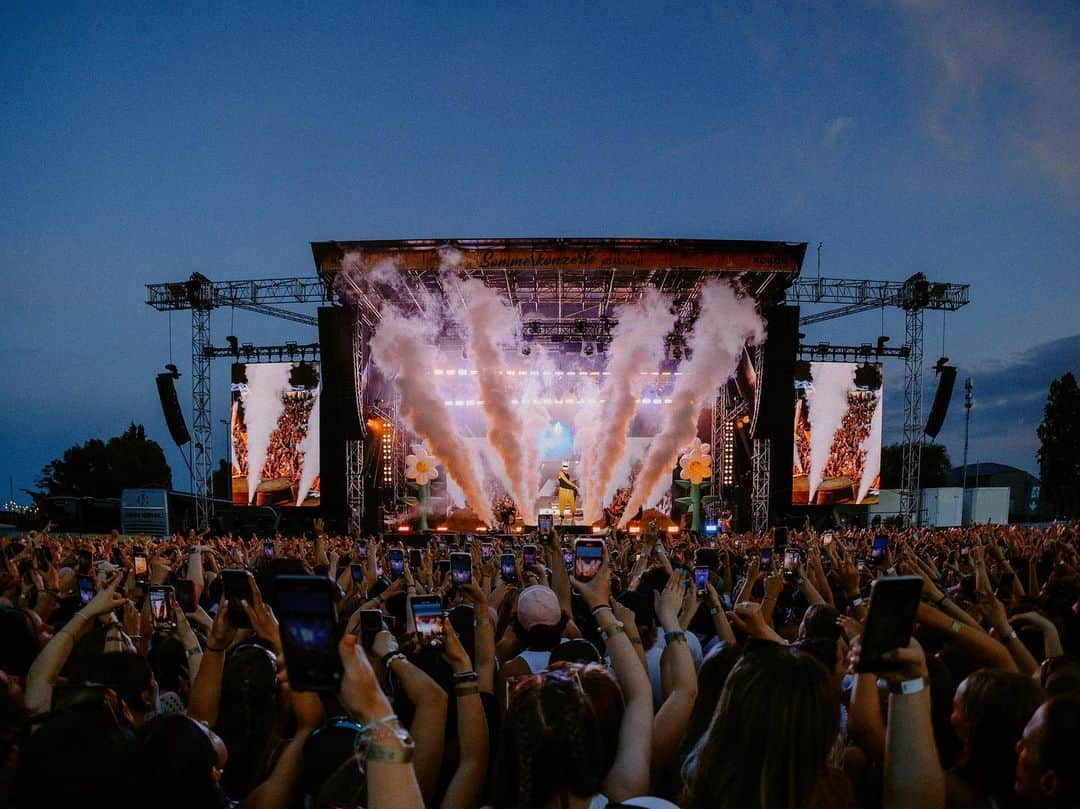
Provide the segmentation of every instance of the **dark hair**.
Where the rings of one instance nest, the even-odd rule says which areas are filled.
[[[729,674],[709,731],[695,750],[696,758],[687,791],[689,809],[767,809],[812,805],[820,778],[826,771],[827,758],[839,732],[839,697],[825,668],[816,658],[778,646],[744,654]]]
[[[1062,785],[1062,805],[1073,806],[1080,804],[1080,775],[1075,758],[1076,741],[1080,734],[1080,696],[1053,697],[1045,704],[1043,712],[1044,718],[1043,734],[1038,754],[1042,771],[1054,771]]]
[[[601,656],[595,645],[585,638],[576,638],[557,645],[551,652],[549,660],[549,666],[560,662],[573,663],[593,663],[598,664],[602,662]]]
[[[555,796],[589,797],[596,794],[614,759],[623,704],[618,686],[604,667],[562,664],[543,674],[530,676],[526,687],[512,695],[503,724],[493,787],[492,804],[499,809],[540,809]]]
[[[39,646],[23,611],[12,607],[0,606],[0,669],[11,675],[24,677],[39,650]]]
[[[151,668],[142,656],[134,652],[110,652],[103,653],[88,661],[88,681],[105,685],[115,690],[131,710],[141,712],[152,709],[153,705],[147,704],[144,700],[144,692],[152,688],[153,676]]]
[[[339,716],[328,719],[308,736],[303,748],[303,761],[300,778],[303,795],[312,797],[316,807],[327,806],[354,805],[354,800],[364,798],[365,779],[363,771],[355,757],[356,742],[363,732],[363,727],[348,717]]]
[[[842,632],[836,621],[840,614],[836,608],[826,604],[812,604],[807,609],[801,622],[802,638],[810,639],[815,638],[824,638],[834,641],[841,637]]]
[[[15,807],[79,806],[86,802],[88,796],[108,796],[109,806],[121,809],[134,805],[134,734],[119,725],[114,715],[104,703],[86,703],[54,713],[22,743],[15,778]]]
[[[1022,736],[1024,728],[1043,700],[1043,689],[1028,675],[985,668],[970,674],[962,684],[963,690],[959,703],[967,724],[966,761],[960,772],[973,786],[999,798],[1011,795],[1016,771],[1016,744]]]
[[[219,715],[216,728],[229,750],[229,760],[221,783],[230,798],[241,798],[247,794],[263,779],[277,722],[279,704],[275,660],[272,652],[256,644],[243,644],[230,650],[223,669]]]
[[[152,795],[154,805],[170,809],[185,809],[189,807],[224,807],[228,804],[224,795],[212,776],[212,770],[217,764],[217,754],[209,738],[190,718],[183,714],[160,714],[149,721],[138,733],[137,770],[141,781],[140,792],[145,795]]]

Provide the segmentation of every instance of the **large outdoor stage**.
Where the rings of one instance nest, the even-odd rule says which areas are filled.
[[[568,505],[558,499],[563,465],[575,491],[574,522],[618,521],[627,504],[636,511],[657,506],[678,521],[685,509],[671,475],[689,437],[705,445],[713,486],[709,512],[729,509],[749,521],[752,509],[786,508],[791,496],[793,369],[797,339],[797,310],[783,306],[786,291],[801,269],[806,243],[681,239],[513,238],[313,242],[315,269],[338,303],[319,312],[322,353],[321,506],[328,518],[375,531],[403,523],[437,525],[533,523],[541,513],[565,519]],[[774,473],[754,451],[771,439],[771,454],[785,460]],[[431,480],[416,478],[417,453],[439,471]]]

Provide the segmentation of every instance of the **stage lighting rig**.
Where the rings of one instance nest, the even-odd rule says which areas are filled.
[[[175,364],[169,363],[164,366],[174,380],[180,378],[181,374]]]

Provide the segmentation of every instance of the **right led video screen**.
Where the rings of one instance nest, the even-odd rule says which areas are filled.
[[[884,389],[881,364],[830,362],[798,362],[795,374],[796,402],[795,406],[792,502],[796,505],[876,504],[879,498]]]

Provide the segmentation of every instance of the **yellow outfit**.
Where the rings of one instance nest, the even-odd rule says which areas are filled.
[[[561,470],[558,477],[558,506],[559,512],[558,516],[560,521],[565,520],[568,511],[571,524],[574,522],[574,516],[576,512],[576,495],[578,492],[578,486],[571,480],[567,471]]]

